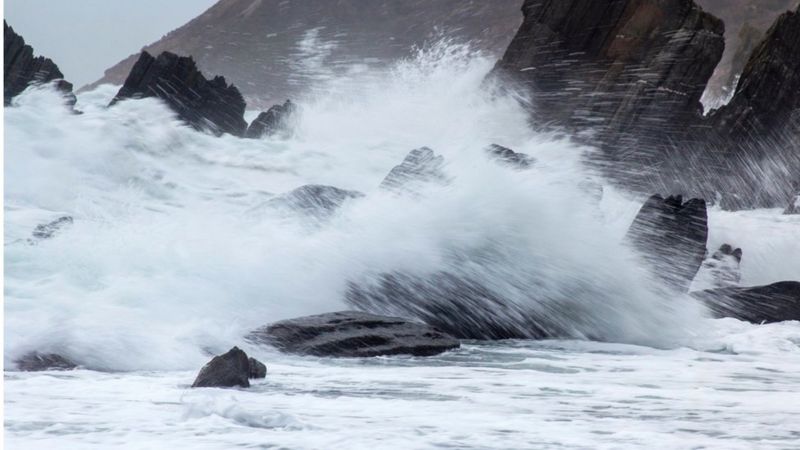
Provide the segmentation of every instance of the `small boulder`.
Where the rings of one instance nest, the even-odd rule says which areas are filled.
[[[800,282],[792,281],[785,281],[763,286],[747,287],[733,287],[692,292],[691,295],[703,302],[711,311],[715,318],[732,318],[756,324],[796,320],[800,320]]]
[[[15,361],[17,368],[22,371],[35,371],[58,370],[71,370],[77,368],[77,365],[68,359],[58,354],[52,353],[43,354],[36,352],[31,352],[24,355]]]
[[[652,195],[641,208],[625,236],[625,240],[637,250],[649,265],[652,273],[667,286],[679,292],[688,292],[690,284],[695,277],[705,257],[708,232],[706,202],[701,199],[692,199],[684,203],[681,196],[670,196],[665,199],[658,195]]]
[[[225,354],[216,356],[201,369],[197,377],[191,387],[250,387],[249,378],[264,378],[266,375],[266,366],[253,358],[248,357],[246,353],[237,347],[234,347]]]
[[[37,225],[32,234],[33,239],[48,239],[53,237],[65,227],[70,226],[73,222],[73,218],[70,216],[63,216],[48,223]]]
[[[446,183],[447,179],[443,172],[444,158],[440,155],[436,155],[434,151],[426,146],[413,150],[408,154],[401,164],[394,167],[384,179],[379,188],[400,193],[412,193],[423,184],[431,182],[442,184]]]
[[[695,280],[696,286],[699,282],[703,288],[721,288],[738,286],[741,278],[740,265],[743,254],[741,248],[734,249],[730,244],[723,244],[716,252],[704,261]]]
[[[535,158],[523,153],[518,153],[506,147],[495,144],[492,144],[485,149],[487,153],[491,158],[500,163],[509,167],[522,170],[531,167],[535,162]]]
[[[288,127],[290,121],[296,112],[297,108],[289,99],[282,105],[273,105],[268,111],[260,113],[258,117],[250,124],[245,134],[246,138],[257,139],[266,136],[271,136]]]
[[[218,76],[210,80],[205,78],[199,70],[191,56],[185,57],[168,52],[163,52],[156,58],[143,51],[121,88],[109,105],[110,107],[123,100],[150,97],[160,98],[184,121],[197,130],[207,130],[219,135],[226,133],[240,137],[244,135],[247,125],[244,116],[246,105],[242,96],[236,87],[227,83],[224,77]]]
[[[789,204],[785,210],[784,210],[783,214],[788,215],[800,215],[800,193],[792,198]]]
[[[249,367],[249,379],[260,379],[265,378],[267,373],[267,369],[266,365],[252,357],[248,357]]]
[[[258,329],[250,333],[247,339],[254,343],[271,345],[284,352],[305,355],[340,357],[367,357],[387,355],[431,356],[460,347],[459,341],[430,326],[405,319],[377,315],[355,311],[345,311],[298,318],[278,322]]]

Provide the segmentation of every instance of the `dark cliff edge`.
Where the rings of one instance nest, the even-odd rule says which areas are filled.
[[[75,98],[72,92],[72,84],[64,80],[64,77],[58,67],[51,59],[41,56],[34,57],[34,51],[32,47],[4,21],[4,106],[10,105],[13,98],[21,93],[29,86],[33,84],[43,84],[55,81],[56,87],[64,93],[69,104],[75,104]]]
[[[800,157],[797,122],[800,105],[800,23],[795,12],[787,12],[779,18],[750,56],[730,104],[704,117],[700,99],[724,51],[724,23],[689,0],[526,0],[523,6],[524,21],[492,75],[531,95],[532,121],[539,127],[564,129],[577,138],[604,149],[592,162],[622,184],[642,192],[664,190],[720,200],[728,209],[784,205],[791,190],[791,177],[800,173]]]

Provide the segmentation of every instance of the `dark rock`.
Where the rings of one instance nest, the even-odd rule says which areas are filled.
[[[740,265],[742,258],[742,252],[741,248],[734,249],[730,244],[723,244],[720,248],[704,261],[696,278],[695,282],[699,281],[705,285],[717,288],[731,287],[738,286],[741,278]]]
[[[288,99],[283,105],[274,105],[268,111],[260,113],[258,117],[250,124],[245,134],[245,138],[250,138],[257,139],[266,136],[271,136],[288,127],[291,120],[297,110],[296,106]]]
[[[706,13],[691,0],[606,0],[526,0],[523,5],[523,23],[496,69],[496,73],[526,86],[535,96],[535,115],[541,123],[552,123],[574,129],[597,129],[599,138],[608,143],[622,140],[626,137],[657,141],[666,135],[681,134],[702,118],[701,97],[706,85],[722,55],[724,47],[724,25],[720,20]]]
[[[68,104],[74,105],[76,100],[72,92],[73,85],[63,79],[63,75],[55,63],[50,59],[42,56],[34,57],[33,49],[30,45],[26,45],[24,39],[19,35],[4,21],[4,102],[7,107],[11,102],[12,98],[24,91],[29,85],[48,83],[54,81],[57,88],[64,93]]]
[[[694,292],[690,294],[702,301],[712,312],[715,318],[724,318],[729,317],[757,324],[778,322],[792,320],[800,320],[800,282],[790,281],[784,281],[764,286],[748,287],[734,287]]]
[[[386,355],[401,355],[430,356],[460,347],[460,342],[430,326],[395,317],[389,317],[354,311],[345,311],[298,318],[278,322],[251,332],[248,336],[249,341],[261,344],[268,344],[288,353],[338,357],[366,357]]]
[[[495,144],[492,144],[486,148],[486,152],[494,159],[499,162],[510,167],[520,169],[526,169],[535,163],[535,159],[524,153],[518,153],[506,147]]]
[[[423,184],[432,182],[442,184],[446,183],[447,179],[442,170],[444,165],[444,158],[440,155],[436,155],[434,151],[427,147],[422,147],[411,151],[400,165],[394,167],[384,179],[379,188],[397,192],[414,192]]]
[[[643,257],[654,274],[669,287],[680,292],[687,292],[705,257],[708,232],[706,202],[700,199],[692,199],[683,204],[682,196],[671,196],[665,199],[658,195],[654,195],[643,205],[629,229],[625,238]]]
[[[74,219],[70,216],[63,216],[46,224],[38,224],[32,233],[33,238],[38,239],[47,239],[51,238],[67,226],[72,225]]]
[[[766,36],[752,53],[739,79],[734,96],[730,102],[712,114],[711,120],[717,132],[733,141],[746,140],[789,133],[797,137],[800,132],[800,126],[793,115],[800,107],[800,26],[800,7],[794,12],[789,11],[780,16],[767,32]]]
[[[248,358],[249,366],[249,379],[258,379],[265,378],[267,373],[267,367],[262,363],[254,358],[250,357]]]
[[[249,379],[251,373],[251,369],[248,357],[245,352],[241,350],[237,347],[233,347],[230,351],[222,355],[216,356],[201,369],[197,377],[191,387],[232,387],[236,386],[245,387],[250,387]]]
[[[22,371],[35,371],[58,370],[71,370],[77,368],[76,364],[64,357],[60,355],[52,353],[44,354],[36,352],[30,352],[15,361],[18,369]]]
[[[308,216],[323,220],[329,217],[339,209],[347,200],[364,197],[364,194],[360,192],[340,189],[332,186],[318,185],[304,185],[289,192],[273,198],[266,202],[266,206],[280,210],[292,212],[299,212]]]
[[[206,79],[198,69],[192,57],[183,57],[165,51],[155,58],[146,52],[142,53],[119,91],[109,106],[113,105],[122,100],[134,98],[155,97],[162,100],[177,113],[180,118],[196,129],[201,130],[208,130],[216,134],[227,133],[242,137],[248,125],[243,117],[246,105],[244,100],[235,86],[227,84],[224,77],[218,76],[210,80]]]

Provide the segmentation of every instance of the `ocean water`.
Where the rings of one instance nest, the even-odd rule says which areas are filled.
[[[439,44],[384,72],[355,67],[348,77],[326,77],[323,85],[294,100],[302,108],[291,135],[254,140],[210,136],[185,127],[156,99],[130,101],[105,109],[116,88],[108,85],[79,96],[80,116],[68,112],[52,89],[29,89],[5,110],[5,422],[7,448],[589,448],[791,448],[799,445],[800,323],[753,326],[733,320],[712,320],[689,297],[665,297],[621,239],[644,198],[614,189],[581,163],[593,149],[574,145],[558,136],[533,132],[521,103],[536,101],[497,91],[483,81],[494,61],[461,46]],[[251,329],[279,319],[345,309],[345,284],[392,270],[423,276],[438,270],[456,271],[491,286],[512,303],[564,328],[564,340],[465,343],[462,349],[427,359],[399,357],[358,360],[295,357],[245,345],[241,337]],[[743,248],[742,284],[751,285],[800,278],[800,219],[771,210],[729,213],[711,209],[709,248],[728,243]],[[266,363],[270,374],[250,389],[189,389],[196,372],[210,357],[237,344]],[[348,202],[328,221],[278,213],[266,205],[274,196],[311,182],[362,191],[365,197]],[[426,145],[444,157],[448,185],[428,185],[417,195],[398,195],[377,189],[382,179],[411,149]],[[33,373],[13,372],[15,358],[32,351],[61,353],[83,366],[78,371]],[[531,171],[515,171],[489,160],[483,149],[494,142],[537,158]],[[66,215],[74,220],[49,239],[33,239],[34,227]]]

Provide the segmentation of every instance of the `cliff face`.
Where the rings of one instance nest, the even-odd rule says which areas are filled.
[[[63,75],[56,64],[50,59],[42,56],[34,57],[33,48],[25,43],[24,39],[19,35],[4,20],[4,105],[9,105],[13,97],[24,91],[30,84],[47,83],[56,80],[60,80],[56,86],[61,90],[71,96],[73,85],[63,80]],[[74,104],[74,96],[69,100]]]
[[[355,64],[381,66],[392,60],[412,55],[413,48],[436,39],[440,31],[461,41],[472,41],[477,48],[498,55],[502,53],[521,22],[520,7],[522,0],[438,0],[434,2],[426,0],[220,0],[217,4],[187,24],[144,48],[153,55],[168,51],[182,55],[191,55],[203,72],[223,75],[237,86],[250,104],[263,107],[294,97],[298,90],[312,86],[316,80],[341,72]],[[139,54],[133,55],[107,70],[103,78],[92,84],[107,83],[122,84]]]
[[[751,140],[753,136],[776,136],[779,140],[783,137],[794,138],[797,145],[797,137],[800,133],[800,6],[796,11],[783,13],[767,32],[766,36],[756,48],[749,59],[739,80],[734,96],[729,103],[712,114],[711,119],[716,131],[737,141]]]
[[[700,98],[724,48],[724,23],[701,10],[692,0],[612,0],[600,2],[592,0],[526,0],[523,6],[524,22],[497,67],[499,73],[526,86],[534,93],[536,115],[541,121],[577,128],[591,127],[601,132],[605,140],[617,140],[629,135],[660,137],[693,125],[701,116]]]

